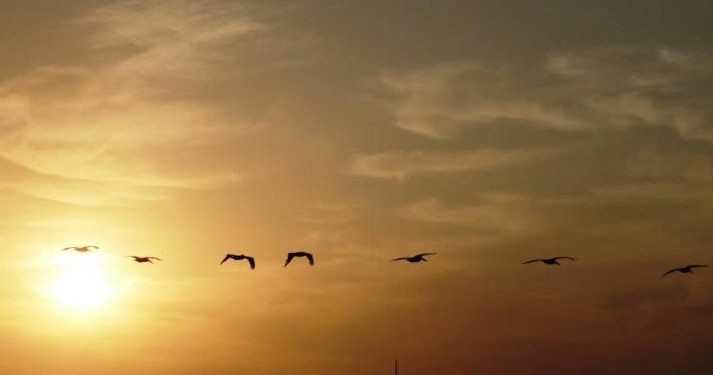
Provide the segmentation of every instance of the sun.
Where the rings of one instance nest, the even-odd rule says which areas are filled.
[[[115,291],[108,279],[102,255],[73,253],[71,254],[64,254],[58,260],[60,271],[48,287],[48,293],[60,307],[76,311],[88,311],[97,309],[108,305],[115,295]]]
[[[51,288],[51,294],[58,304],[66,308],[85,311],[94,309],[106,305],[111,298],[113,293],[112,289],[100,272],[85,270],[78,272],[73,272],[66,273],[60,276],[54,283]]]

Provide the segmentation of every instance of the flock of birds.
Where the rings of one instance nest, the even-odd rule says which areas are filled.
[[[252,270],[256,269],[256,263],[254,257],[242,254],[235,254],[227,253],[220,262],[221,265],[230,260],[240,261],[245,259]],[[546,265],[560,265],[559,261],[564,259],[576,262],[577,258],[566,256],[559,256],[550,258],[540,258],[527,260],[522,264],[528,264],[541,262]],[[295,252],[288,252],[284,267],[291,263],[294,258],[306,258],[310,266],[315,264],[314,255],[308,252],[301,251]],[[693,269],[697,268],[708,267],[706,264],[693,264],[681,267],[673,268],[663,273],[661,277],[677,272],[685,274],[694,274]],[[421,253],[411,256],[394,258],[390,261],[405,261],[411,263],[427,262],[426,256],[436,255],[436,253],[429,252],[427,253]],[[82,253],[89,252],[94,249],[99,249],[99,246],[89,245],[84,246],[73,246],[64,248],[63,250],[72,250]],[[141,256],[129,255],[137,263],[153,263],[152,259],[160,261],[163,259],[151,256]]]

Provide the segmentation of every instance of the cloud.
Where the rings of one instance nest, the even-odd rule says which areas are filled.
[[[694,183],[707,184],[713,181],[713,156],[705,153],[698,153],[691,151],[678,151],[674,154],[658,152],[647,150],[639,153],[627,161],[626,165],[628,173],[632,176],[640,178],[645,178],[649,180],[666,180],[690,184]]]
[[[673,215],[675,205],[686,207],[685,216],[690,218],[707,212],[711,212],[710,203],[713,194],[710,190],[710,185],[713,180],[713,157],[706,153],[678,150],[671,152],[648,150],[644,150],[628,158],[624,163],[625,171],[624,178],[617,182],[590,189],[591,198],[601,203],[619,202],[628,204],[657,202],[655,206],[648,209],[665,209],[669,211],[669,215]]]
[[[349,204],[322,200],[317,200],[306,207],[300,220],[306,223],[318,225],[341,226],[354,220],[357,216],[352,205]]]
[[[498,193],[500,194],[480,194],[480,201],[476,204],[466,206],[452,207],[445,206],[438,199],[432,198],[414,203],[400,210],[403,217],[419,221],[471,227],[489,231],[508,232],[521,232],[530,231],[537,227],[534,215],[531,211],[532,201],[528,197],[510,194]]]
[[[423,69],[401,73],[383,74],[382,79],[383,86],[395,96],[392,106],[395,126],[425,136],[438,139],[449,138],[462,129],[475,124],[489,123],[503,119],[511,119],[537,122],[557,129],[575,129],[582,126],[577,118],[571,117],[564,110],[552,106],[548,107],[531,99],[513,96],[516,92],[510,81],[506,69],[492,70],[482,68],[476,64],[463,62],[441,64]]]
[[[201,0],[197,1],[172,0],[165,2],[126,1],[99,8],[76,20],[76,25],[95,26],[98,30],[87,39],[92,48],[100,49],[124,47],[133,47],[136,52],[115,67],[118,71],[143,75],[180,77],[184,79],[209,78],[210,74],[208,68],[214,64],[231,59],[232,51],[226,48],[237,38],[251,36],[264,30],[266,26],[248,16],[243,8],[234,3]]]
[[[374,154],[358,155],[352,159],[349,171],[352,175],[367,177],[398,180],[402,181],[419,174],[448,173],[489,170],[503,166],[540,159],[552,154],[548,151],[516,150],[486,149],[462,152],[386,152]]]
[[[710,94],[700,89],[701,83],[713,80],[713,71],[710,67],[711,57],[708,53],[700,52],[691,54],[664,48],[656,50],[646,50],[630,48],[609,48],[577,52],[568,52],[549,55],[547,68],[551,73],[565,77],[564,83],[572,88],[566,92],[573,98],[584,104],[580,116],[589,118],[589,122],[596,125],[592,129],[610,127],[626,127],[639,125],[671,127],[684,139],[695,139],[713,141],[710,121],[711,111],[703,102],[710,100]]]
[[[290,59],[282,53],[284,40],[277,44],[270,25],[251,16],[239,4],[213,1],[193,1],[173,0],[162,2],[124,1],[90,10],[64,26],[84,31],[87,37],[80,41],[87,55],[74,64],[42,66],[31,69],[0,84],[0,156],[39,173],[71,180],[119,184],[125,187],[138,186],[197,188],[221,187],[235,183],[243,175],[223,156],[216,156],[215,149],[229,149],[230,144],[259,125],[253,116],[246,115],[237,105],[227,109],[218,102],[208,88],[225,78],[224,71],[232,67],[240,56],[248,55],[255,60],[249,63],[261,70]],[[30,186],[25,181],[15,184],[16,188],[54,196],[61,188],[50,186]],[[260,53],[257,44],[269,51]],[[129,197],[135,193],[117,193]]]
[[[444,63],[409,71],[382,74],[383,87],[393,95],[391,106],[395,126],[434,139],[449,139],[465,128],[492,125],[502,121],[514,122],[560,131],[592,132],[600,129],[639,126],[659,126],[673,128],[682,138],[713,141],[713,114],[707,104],[713,98],[703,87],[713,82],[712,56],[705,52],[687,53],[665,48],[654,50],[617,47],[578,51],[563,51],[550,53],[541,67],[488,66],[472,62]]]

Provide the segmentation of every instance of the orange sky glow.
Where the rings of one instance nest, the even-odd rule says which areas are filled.
[[[706,1],[503,1],[137,0],[0,0],[0,239],[4,257],[0,265],[0,375],[229,375],[340,375],[391,374],[397,356],[401,375],[525,374],[700,375],[713,373],[713,270],[699,267],[691,274],[660,275],[672,267],[713,262],[713,50],[710,45],[713,4]],[[524,260],[565,255],[578,258],[558,266],[522,264]],[[287,251],[313,252],[316,265],[300,257],[284,268]],[[243,261],[220,262],[227,253],[254,255],[256,270]],[[389,260],[425,252],[437,253],[421,264]],[[84,244],[100,247],[87,253],[61,249]],[[153,264],[134,262],[130,255],[159,257]]]

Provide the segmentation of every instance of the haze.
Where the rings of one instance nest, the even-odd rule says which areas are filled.
[[[668,268],[713,261],[713,48],[713,5],[710,1],[608,0],[339,1],[213,0],[120,1],[0,0],[0,245],[3,249],[0,292],[0,373],[7,375],[46,374],[64,375],[391,374],[397,356],[402,375],[517,374],[709,374],[713,369],[713,270],[697,269],[695,275],[659,276]],[[563,255],[579,258],[559,266],[521,265],[527,259]],[[316,254],[314,268],[300,258],[283,268],[286,251],[306,250]],[[244,261],[218,264],[226,253],[251,254],[258,264],[253,272]],[[435,251],[427,263],[389,262],[393,258]],[[90,255],[61,251],[65,246],[99,245]],[[133,263],[128,255],[160,257],[154,265]]]

